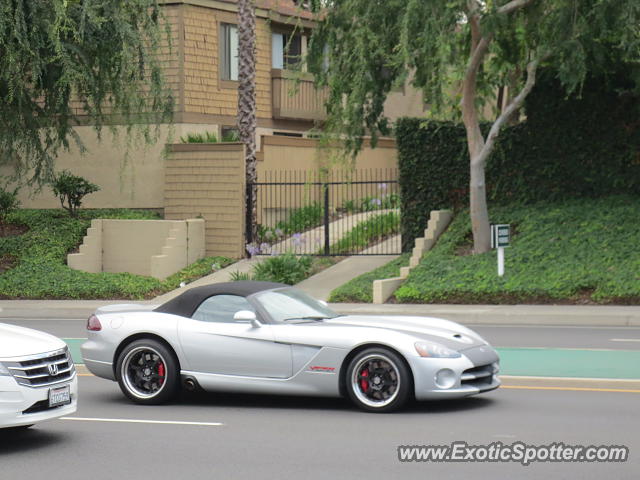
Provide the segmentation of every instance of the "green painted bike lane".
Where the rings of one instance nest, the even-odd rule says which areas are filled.
[[[640,379],[640,351],[622,350],[601,350],[546,348],[497,348],[501,359],[501,374],[517,376],[570,377],[585,378]],[[82,363],[80,349],[83,339],[65,339],[76,363]]]

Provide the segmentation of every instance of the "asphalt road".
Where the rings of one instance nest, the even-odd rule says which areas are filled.
[[[581,327],[502,325],[491,326],[485,325],[472,325],[469,327],[476,331],[496,347],[528,347],[605,349],[624,350],[640,350],[640,327]],[[85,325],[87,320],[70,319],[2,319],[1,322],[13,324],[44,331],[62,338],[82,338],[86,337]]]
[[[361,413],[344,400],[271,397],[243,395],[201,395],[184,397],[180,403],[156,407],[136,406],[125,400],[115,383],[83,375],[80,379],[81,405],[75,417],[110,420],[147,420],[167,422],[205,422],[213,425],[158,424],[78,420],[56,420],[19,433],[0,431],[0,478],[5,479],[181,479],[338,479],[519,478],[637,479],[640,468],[640,435],[638,415],[639,393],[521,389],[500,389],[485,395],[452,402],[414,404],[405,411],[386,415]],[[630,459],[625,463],[536,463],[525,467],[517,463],[400,463],[396,451],[399,445],[442,445],[463,440],[473,445],[500,442],[507,445],[520,441],[538,446],[562,441],[565,445],[624,445],[630,448]]]

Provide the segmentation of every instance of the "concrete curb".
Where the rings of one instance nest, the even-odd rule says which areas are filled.
[[[406,304],[385,304],[381,305],[367,304],[332,304],[332,308],[341,313],[348,314],[375,314],[429,316],[443,318],[468,325],[481,324],[582,326],[633,326],[640,327],[640,306],[584,306],[562,305],[444,305],[424,304],[420,305]]]
[[[590,306],[516,305],[425,305],[390,304],[375,305],[371,304],[331,304],[332,309],[344,314],[371,314],[429,316],[443,318],[469,325],[493,325],[497,324],[512,325],[592,326],[627,327],[640,327],[640,306]],[[85,319],[99,307],[110,304],[132,302],[125,300],[92,301],[47,300],[2,300],[0,304],[0,318],[75,319]],[[151,301],[135,303],[157,304],[162,303],[157,298]]]

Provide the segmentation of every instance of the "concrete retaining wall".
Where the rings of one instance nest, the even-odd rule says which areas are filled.
[[[68,254],[67,261],[70,268],[94,273],[103,272],[126,272],[163,279],[205,256],[204,219],[192,219],[181,221],[153,220],[120,220],[94,219],[77,254]]]
[[[373,281],[373,304],[383,304],[398,289],[408,276],[411,269],[418,265],[424,253],[432,248],[439,237],[444,231],[451,221],[453,217],[453,213],[448,210],[440,210],[436,211],[431,211],[430,218],[424,232],[424,236],[416,239],[409,266],[401,268],[399,277],[377,280]]]
[[[221,255],[233,258],[244,257],[245,193],[244,145],[237,143],[219,143],[217,144],[182,144],[170,145],[165,172],[165,220],[179,220],[196,217],[203,217],[205,221],[206,255]]]

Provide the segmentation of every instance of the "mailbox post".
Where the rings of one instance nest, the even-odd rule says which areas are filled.
[[[510,238],[510,224],[500,224],[498,225],[491,225],[491,247],[497,249],[498,267],[498,274],[500,277],[504,275],[504,248],[509,246]]]

